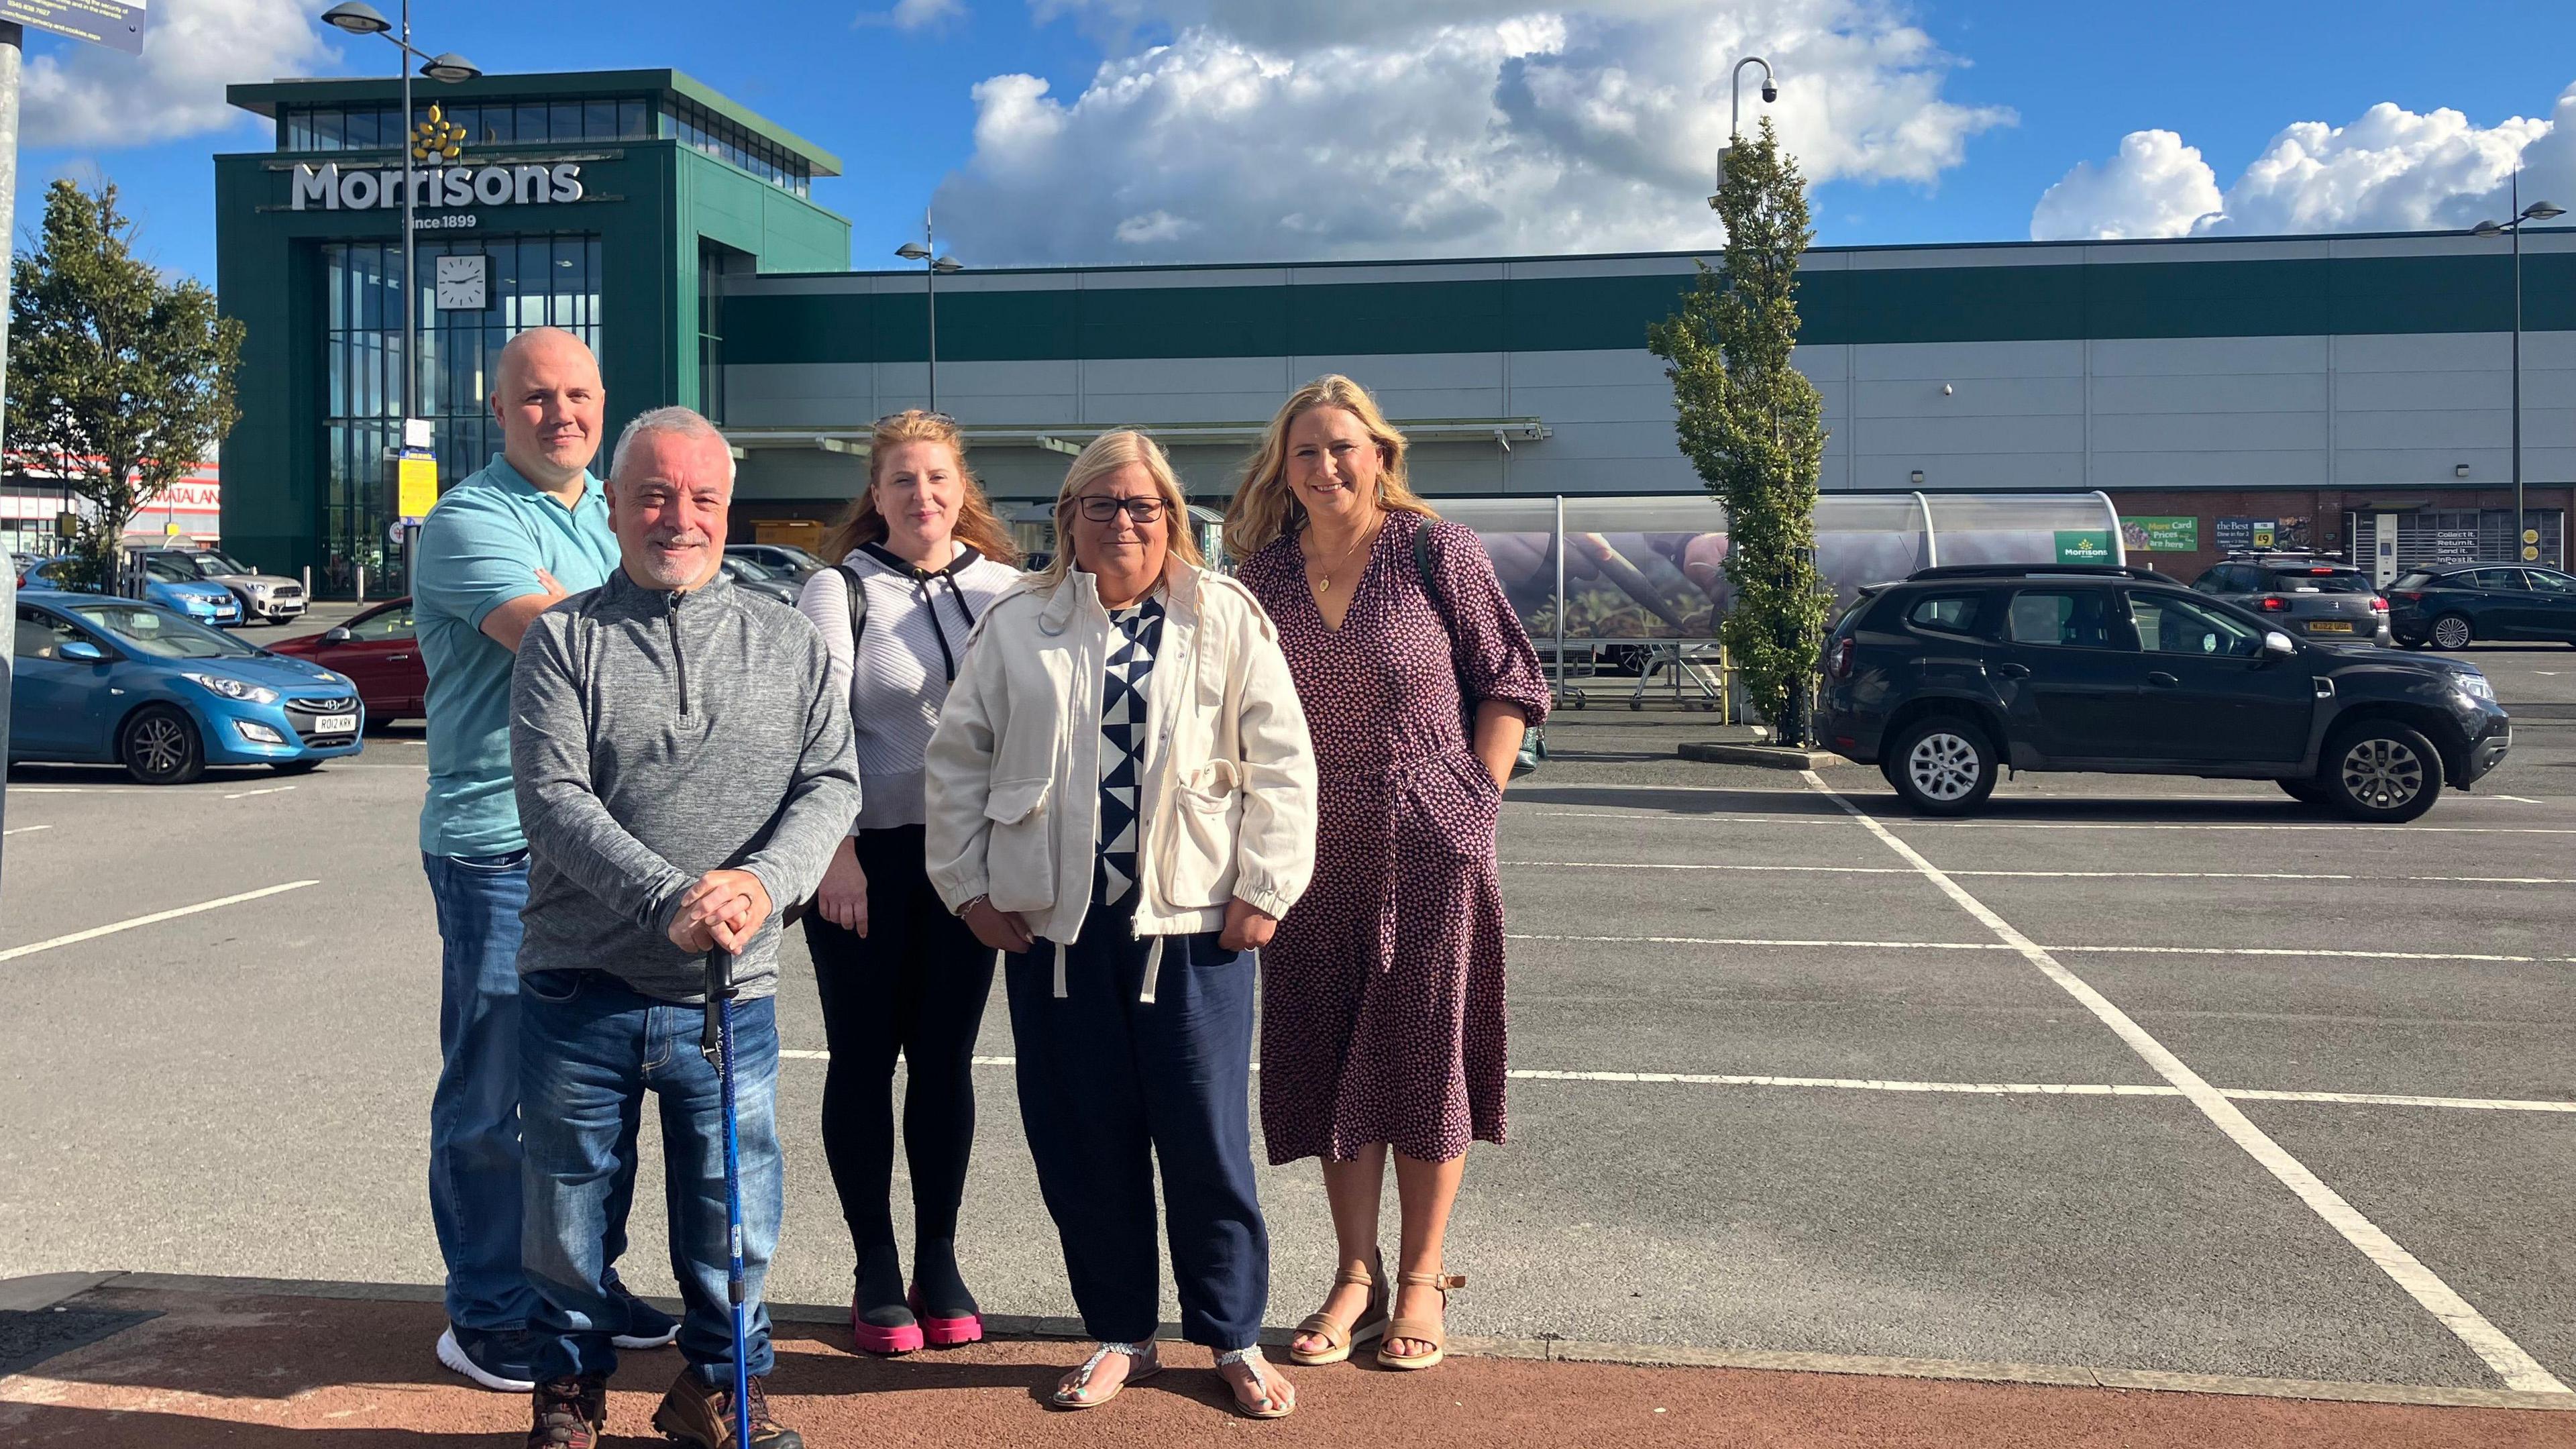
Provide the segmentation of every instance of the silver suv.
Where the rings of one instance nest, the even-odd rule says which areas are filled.
[[[301,617],[308,604],[303,584],[298,579],[261,573],[215,548],[146,550],[146,561],[166,563],[199,578],[225,586],[241,601],[243,622],[281,623]]]
[[[2367,574],[2338,558],[2302,552],[2257,551],[2231,553],[2227,561],[2206,571],[2192,585],[2193,590],[2220,598],[2275,622],[2293,634],[2327,642],[2392,644],[2388,601],[2378,593]]]

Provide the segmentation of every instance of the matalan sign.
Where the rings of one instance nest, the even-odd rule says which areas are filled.
[[[577,202],[584,196],[579,162],[414,168],[411,202],[415,209],[518,204],[555,204]],[[404,172],[398,167],[342,167],[337,163],[297,164],[291,176],[290,209],[370,210],[402,207]]]

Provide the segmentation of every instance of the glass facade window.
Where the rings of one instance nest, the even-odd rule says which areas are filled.
[[[448,103],[415,94],[414,123],[425,120],[432,105],[466,132],[468,147],[652,139],[650,109],[642,97],[528,102]],[[397,149],[405,136],[397,106],[345,106],[289,107],[279,110],[279,147],[288,152]]]
[[[561,326],[600,351],[601,244],[595,235],[529,235],[417,243],[415,300],[421,332],[421,415],[433,420],[440,481],[445,486],[482,467],[502,444],[487,405],[499,352],[510,336],[535,325]],[[348,597],[358,568],[366,568],[370,589],[390,588],[401,553],[389,536],[386,453],[400,442],[402,407],[402,255],[399,243],[330,243],[322,248],[326,353],[318,591]],[[479,311],[437,310],[434,304],[436,257],[475,254],[486,257],[486,307]]]
[[[801,197],[810,194],[810,165],[805,159],[729,121],[684,102],[675,105],[662,116],[663,134]]]

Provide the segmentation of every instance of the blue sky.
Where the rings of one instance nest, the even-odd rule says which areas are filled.
[[[1724,132],[1724,59],[1757,48],[1781,63],[1783,129],[1815,175],[1819,240],[1831,245],[2029,238],[2042,198],[2066,182],[2038,224],[2054,236],[2400,227],[2472,220],[2523,145],[2540,182],[2576,179],[2576,124],[2497,131],[2512,116],[2546,122],[2576,81],[2576,4],[2266,4],[1869,3],[1865,0],[1608,0],[1550,8],[1502,0],[900,0],[853,8],[748,0],[719,7],[662,0],[536,8],[490,0],[424,1],[413,16],[421,42],[499,71],[676,65],[844,157],[848,175],[816,185],[815,199],[853,219],[855,262],[877,266],[938,197],[944,241],[971,264],[1512,253],[1706,245],[1704,154]],[[30,35],[29,140],[18,201],[21,241],[51,177],[113,178],[162,266],[212,279],[211,152],[265,148],[257,122],[223,118],[220,85],[288,73],[384,73],[393,47],[320,30],[292,0],[153,0],[165,32],[142,62]],[[2283,128],[2313,121],[2331,129],[2283,152]],[[213,29],[224,47],[185,45]]]

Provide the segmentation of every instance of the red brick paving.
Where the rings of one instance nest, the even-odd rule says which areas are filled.
[[[1263,1425],[1233,1417],[1202,1350],[1167,1345],[1168,1372],[1099,1409],[1071,1415],[1045,1409],[1039,1397],[1082,1352],[1071,1342],[1009,1341],[885,1362],[852,1355],[831,1331],[782,1325],[772,1403],[815,1449],[901,1449],[905,1446],[1191,1446],[1205,1444],[1431,1449],[1551,1449],[1555,1446],[1785,1446],[2184,1449],[2301,1445],[2356,1449],[2576,1445],[2576,1413],[2421,1407],[1732,1369],[1651,1368],[1460,1357],[1426,1374],[1399,1374],[1350,1365],[1297,1372],[1302,1404],[1293,1419]],[[443,1321],[435,1304],[106,1288],[80,1299],[84,1306],[161,1309],[164,1316],[0,1382],[0,1444],[115,1449],[216,1445],[253,1449],[393,1449],[397,1446],[516,1446],[525,1429],[525,1400],[477,1391],[436,1365],[430,1349]],[[654,1445],[648,1417],[680,1361],[669,1350],[629,1355],[611,1391],[610,1444]]]

